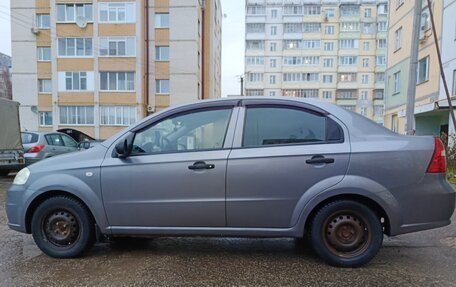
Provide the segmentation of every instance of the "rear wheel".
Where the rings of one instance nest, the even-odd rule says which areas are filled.
[[[317,213],[313,219],[310,228],[310,241],[316,253],[324,260],[331,265],[343,267],[359,267],[369,262],[377,253],[383,241],[383,234],[380,220],[376,214],[368,207],[358,202],[346,200],[342,200],[332,202],[322,207]]]
[[[32,219],[32,234],[36,244],[46,255],[57,258],[71,258],[78,257],[92,246],[95,240],[94,223],[86,207],[78,201],[69,197],[61,196],[50,198],[44,201],[36,210]]]

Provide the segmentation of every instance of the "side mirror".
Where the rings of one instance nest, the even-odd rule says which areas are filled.
[[[122,159],[126,158],[130,155],[132,146],[131,144],[132,140],[132,136],[129,136],[122,141],[118,142],[115,147],[115,151],[118,158],[122,158]]]

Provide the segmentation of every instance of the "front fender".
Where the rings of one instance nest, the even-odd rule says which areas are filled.
[[[399,211],[400,207],[398,202],[396,199],[383,185],[368,178],[350,175],[346,175],[339,183],[322,191],[315,188],[305,192],[298,202],[293,214],[292,221],[295,225],[296,233],[302,235],[304,232],[305,225],[310,214],[319,204],[331,198],[338,196],[345,196],[349,199],[352,195],[363,197],[371,200],[377,203],[385,212],[388,218],[390,226],[390,232],[395,235],[395,230],[402,224],[402,218]]]
[[[93,168],[89,171],[93,174],[90,178],[85,176],[83,181],[79,176],[79,172],[72,172],[75,174],[60,174],[58,173],[45,175],[33,181],[33,182],[27,189],[25,197],[27,200],[25,203],[26,208],[24,210],[24,223],[26,218],[25,216],[34,200],[48,192],[60,191],[70,194],[80,199],[89,209],[101,230],[107,230],[108,224],[107,218],[104,209],[100,189],[99,176],[100,172],[100,168]]]

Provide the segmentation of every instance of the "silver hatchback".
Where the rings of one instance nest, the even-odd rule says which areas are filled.
[[[24,148],[26,165],[32,164],[44,159],[63,154],[78,151],[78,145],[76,141],[67,135],[62,133],[56,132],[22,132],[21,134],[23,146]]]
[[[171,108],[149,117],[89,150],[47,160],[19,171],[8,193],[6,208],[10,229],[32,234],[39,248],[48,255],[59,258],[77,257],[91,247],[96,238],[112,238],[128,236],[190,236],[283,237],[306,238],[321,258],[333,266],[356,267],[371,261],[381,246],[384,234],[391,236],[449,225],[455,206],[455,193],[446,180],[445,148],[439,139],[431,137],[415,137],[398,135],[361,116],[331,104],[311,100],[265,97],[247,97],[207,101]]]

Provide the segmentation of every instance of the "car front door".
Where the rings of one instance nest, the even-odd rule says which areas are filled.
[[[267,228],[288,228],[294,226],[297,222],[296,214],[298,202],[305,192],[319,192],[340,182],[347,171],[350,153],[350,146],[347,138],[344,138],[344,128],[328,115],[303,107],[291,106],[287,104],[267,105],[257,105],[254,100],[245,101],[245,108],[241,108],[232,152],[229,157],[227,175],[227,202],[226,206],[228,227]]]
[[[65,152],[69,153],[70,152],[74,152],[78,150],[78,145],[76,141],[70,137],[66,135],[61,135],[63,141],[65,146]]]
[[[102,165],[101,179],[104,203],[109,222],[113,230],[137,229],[143,227],[226,227],[225,206],[225,188],[226,166],[234,132],[237,110],[230,106],[183,112],[169,116],[142,129],[134,134],[131,155],[124,159],[108,154]]]

